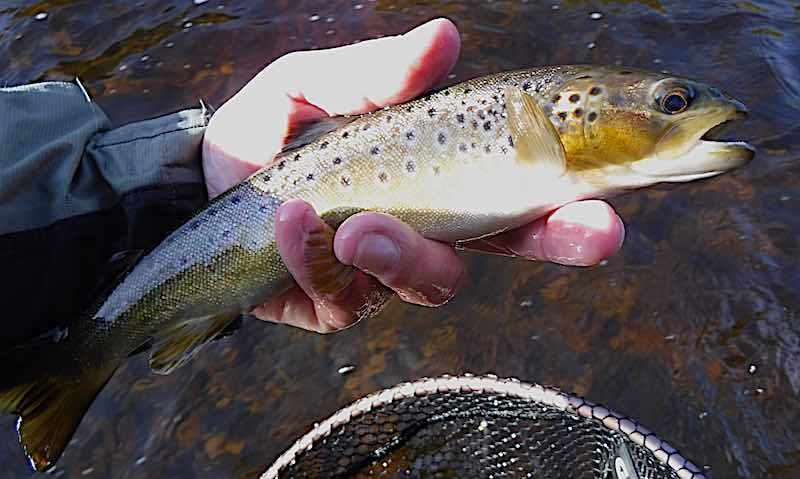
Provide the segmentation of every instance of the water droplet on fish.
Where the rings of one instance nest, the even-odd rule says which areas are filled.
[[[188,21],[183,24],[183,28],[186,29],[191,28],[193,26],[193,22],[189,21]]]
[[[456,78],[456,75],[454,74],[450,74],[449,76],[448,74],[448,79],[450,79],[451,80]]]
[[[332,17],[327,17],[325,20],[326,23],[333,23],[335,19],[331,16]]]
[[[522,301],[521,301],[519,305],[522,308],[526,308],[530,307],[533,303],[533,301],[529,299],[527,299]]]
[[[357,368],[353,365],[345,365],[341,367],[336,371],[341,375],[344,375],[352,373]]]
[[[170,48],[174,47],[174,42],[168,42],[165,46],[168,48]]]
[[[184,64],[183,67],[185,69],[189,69],[191,68],[191,64]]]
[[[123,71],[127,69],[127,65],[122,65],[119,67],[119,71]]]
[[[94,472],[94,468],[92,467],[90,467],[85,469],[80,473],[85,476],[92,474]]]
[[[146,456],[142,456],[136,460],[135,464],[137,465],[141,465],[145,463],[147,459],[147,457]]]
[[[49,15],[47,12],[39,12],[41,13],[37,13],[34,17],[34,19],[38,21],[42,21],[47,19]]]
[[[755,390],[757,394],[762,394],[766,391],[764,390],[766,389],[758,387],[760,388],[756,388],[756,390]]]
[[[316,22],[320,20],[320,16],[316,14],[309,16],[309,21],[312,22]]]
[[[709,413],[704,411],[704,412],[699,413],[698,416],[699,419],[703,419],[707,417],[709,414]]]
[[[354,5],[354,9],[357,10],[361,10],[363,8],[363,4],[359,4],[361,3]]]
[[[196,5],[201,5],[207,3],[208,0],[193,0],[193,4]]]
[[[595,42],[591,42],[587,44],[587,48],[590,49],[594,49],[596,47],[596,43]]]
[[[147,55],[145,55],[140,58],[140,61],[145,62],[149,60],[151,58]]]
[[[790,200],[790,196],[788,195],[782,195],[779,200],[784,202]]]
[[[748,368],[748,373],[752,375],[753,373],[754,375],[757,370],[757,365],[755,364],[750,364],[750,366]]]
[[[551,9],[555,11],[559,10],[560,8],[560,6],[558,5],[552,5]]]
[[[659,58],[655,58],[654,60],[653,58],[653,63],[656,64],[660,64],[664,61],[663,60]]]
[[[601,19],[605,17],[604,16],[601,12],[593,12],[589,14],[589,18],[596,21]]]
[[[608,260],[602,260],[599,264],[599,266],[607,266],[608,264]]]
[[[332,30],[328,30],[324,33],[329,36],[331,35],[334,35],[335,33],[335,31],[331,29]]]

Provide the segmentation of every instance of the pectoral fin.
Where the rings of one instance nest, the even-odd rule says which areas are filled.
[[[193,319],[179,324],[159,334],[151,352],[149,364],[151,369],[158,374],[168,374],[186,363],[200,351],[202,347],[211,341],[218,335],[237,317],[239,313],[234,313],[210,317]]]
[[[509,86],[505,90],[506,105],[508,116],[508,122],[515,148],[517,152],[518,161],[541,167],[557,175],[563,174],[566,170],[566,153],[557,131],[535,99],[517,87]]]
[[[331,228],[326,227],[308,234],[304,247],[305,255],[304,260],[305,266],[314,290],[324,295],[334,295],[342,291],[352,283],[355,275],[355,268],[340,263],[335,256],[333,245],[335,231]]]
[[[4,389],[0,393],[0,411],[20,415],[17,425],[18,436],[32,467],[38,471],[45,471],[53,466],[71,439],[81,420],[96,396],[113,374],[117,364],[110,364],[102,368],[89,369],[78,374],[67,374],[52,370],[44,371],[33,380]]]

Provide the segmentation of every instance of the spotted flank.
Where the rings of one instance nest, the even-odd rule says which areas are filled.
[[[305,199],[334,230],[351,215],[368,210],[395,215],[427,238],[453,244],[491,235],[528,223],[569,202],[587,198],[606,197],[663,182],[682,182],[714,176],[749,162],[754,152],[745,143],[715,141],[710,130],[719,124],[747,116],[744,104],[701,82],[610,66],[548,66],[495,74],[452,86],[410,102],[359,116],[326,119],[297,132],[274,162],[214,200],[150,251],[130,256],[137,259],[111,286],[108,293],[52,343],[41,341],[9,351],[0,360],[0,410],[20,416],[20,440],[35,470],[47,470],[58,459],[97,392],[132,352],[148,350],[153,371],[168,373],[194,357],[234,319],[290,289],[294,283],[276,248],[274,225],[277,208],[288,199]],[[333,253],[331,235],[309,236],[311,254],[304,261],[313,285],[333,295],[349,285],[354,270],[340,266]]]

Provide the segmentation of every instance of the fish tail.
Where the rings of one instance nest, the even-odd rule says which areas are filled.
[[[52,353],[52,343],[49,351],[36,349],[43,348],[43,344],[18,348],[0,355],[0,411],[18,415],[17,428],[19,440],[32,467],[38,471],[45,471],[53,467],[71,439],[81,420],[96,396],[117,369],[118,362],[99,368],[65,368],[66,364],[56,365],[56,361],[45,361],[54,366],[47,368],[40,358],[46,358],[45,353]]]

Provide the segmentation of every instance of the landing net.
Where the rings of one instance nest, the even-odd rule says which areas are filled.
[[[595,479],[706,479],[702,471],[667,443],[635,422],[604,407],[548,387],[493,377],[445,377],[403,384],[372,394],[339,411],[301,438],[276,460],[261,478],[532,478]]]

